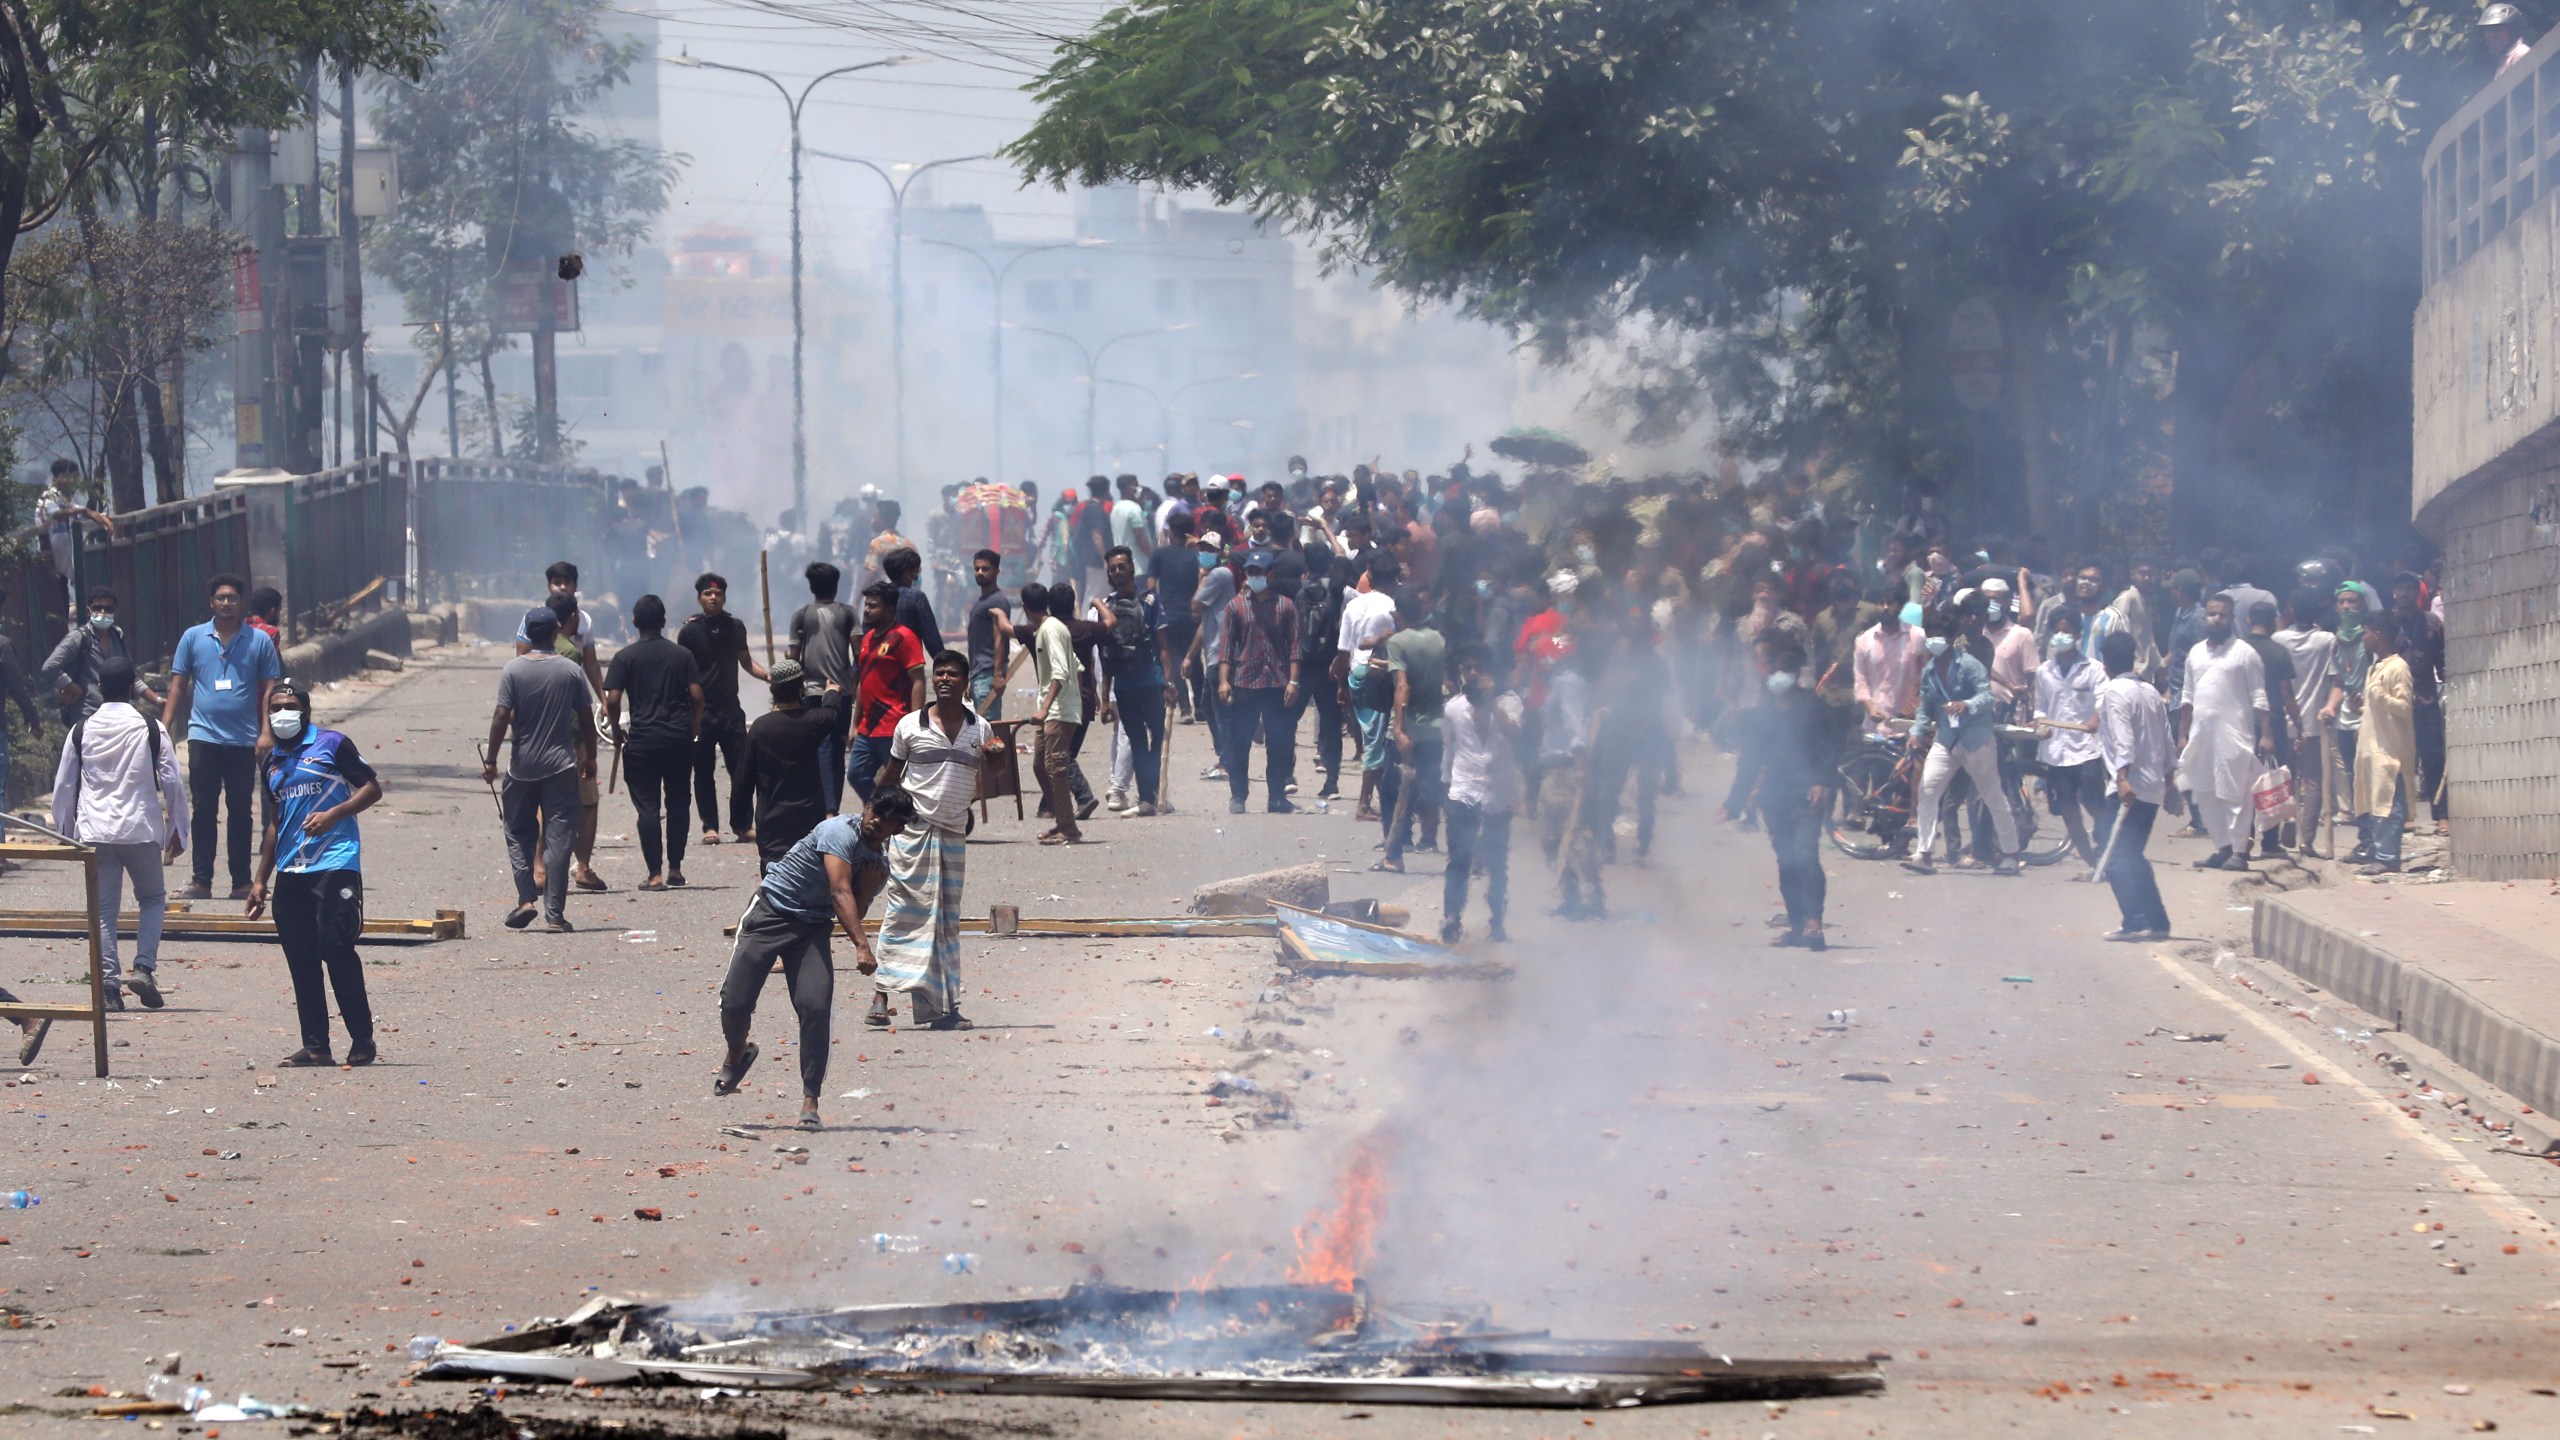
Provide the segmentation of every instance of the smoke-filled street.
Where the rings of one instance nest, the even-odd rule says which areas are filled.
[[[609,830],[595,861],[617,890],[574,902],[581,929],[369,951],[383,1058],[366,1071],[266,1069],[292,1035],[286,982],[265,946],[172,942],[163,1011],[116,1017],[113,1081],[90,1079],[76,1037],[5,1090],[14,1172],[44,1203],[7,1218],[8,1400],[19,1433],[83,1433],[87,1387],[132,1388],[170,1351],[223,1398],[455,1410],[488,1387],[408,1380],[412,1336],[477,1341],[600,1295],[745,1309],[1020,1298],[1084,1282],[1189,1289],[1283,1281],[1321,1261],[1340,1206],[1366,1199],[1377,1221],[1343,1256],[1380,1303],[1483,1311],[1498,1324],[1598,1337],[1695,1340],[1738,1357],[1887,1357],[1882,1395],[1600,1415],[1600,1434],[2326,1433],[2401,1409],[2429,1432],[2546,1427],[2555,1249],[2541,1219],[2560,1183],[2544,1162],[2483,1156],[2478,1127],[2399,1113],[2401,1086],[2346,1042],[2214,974],[2215,939],[2246,927],[2223,878],[2171,880],[2181,939],[2152,947],[2100,943],[2106,893],[2049,868],[2016,880],[1836,864],[1830,951],[1772,950],[1760,840],[1716,822],[1704,801],[1724,767],[1696,749],[1688,797],[1665,800],[1654,866],[1615,871],[1617,919],[1595,927],[1534,918],[1552,882],[1526,873],[1503,979],[1287,979],[1265,941],[968,941],[974,1032],[844,1029],[828,1075],[825,1130],[796,1132],[787,1043],[728,1100],[707,1093],[721,1047],[712,994],[754,866],[744,847],[697,853],[690,894],[632,895],[632,848]],[[1384,1408],[572,1390],[513,1385],[510,1413],[827,1434],[1564,1434],[1574,1416]],[[376,914],[502,904],[495,815],[470,763],[495,657],[464,646],[398,680],[325,697],[320,716],[369,747],[391,797],[368,822]],[[1157,824],[1095,822],[1095,843],[1060,854],[1019,842],[1009,820],[975,845],[974,893],[1038,915],[1174,913],[1194,882],[1305,860],[1364,867],[1371,830],[1339,816],[1272,817],[1189,804]],[[1403,887],[1337,889],[1411,900],[1437,880],[1425,855]],[[1343,1188],[1365,1152],[1375,1192]]]

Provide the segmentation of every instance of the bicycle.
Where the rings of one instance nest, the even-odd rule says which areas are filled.
[[[1886,721],[1885,733],[1864,736],[1838,763],[1840,781],[1826,833],[1836,851],[1857,859],[1898,859],[1907,855],[1917,832],[1915,813],[1925,749],[1912,747],[1907,740],[1915,721]],[[2033,798],[2043,794],[2045,811],[2051,812],[2051,796],[2044,794],[2045,768],[2033,752],[2040,733],[2032,727],[2002,725],[1994,742],[2001,746],[2002,789],[2016,824],[2022,862],[2038,866],[2054,864],[2071,849],[2066,829],[2039,818]],[[1969,775],[1958,774],[1941,801],[1942,831],[1952,837],[1956,832],[1953,822],[1976,793]]]

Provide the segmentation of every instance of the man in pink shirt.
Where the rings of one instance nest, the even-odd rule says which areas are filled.
[[[1916,605],[1899,602],[1902,592],[1898,584],[1880,588],[1877,599],[1885,608],[1877,623],[1855,640],[1853,662],[1855,698],[1866,718],[1867,733],[1880,733],[1886,720],[1911,718],[1915,714],[1919,679],[1927,658]]]
[[[1989,649],[1987,665],[1994,695],[2005,704],[2022,699],[2032,702],[2034,677],[2039,658],[2032,627],[2013,623],[2013,608],[2016,601],[2005,581],[1986,581],[1983,591],[1983,620],[1982,637]]]

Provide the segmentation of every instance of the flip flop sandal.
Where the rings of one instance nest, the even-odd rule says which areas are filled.
[[[1060,834],[1053,832],[1040,836],[1038,843],[1044,846],[1057,846],[1071,843],[1067,838]]]
[[[666,883],[662,880],[644,880],[637,888],[644,892],[663,892],[668,888]]]
[[[583,877],[577,877],[572,881],[576,889],[599,893],[609,890],[609,885],[599,876],[591,874]]]
[[[331,1056],[304,1048],[295,1052],[278,1063],[277,1068],[336,1068],[338,1062]]]
[[[35,1021],[19,1053],[18,1064],[23,1067],[34,1063],[54,1022],[49,1018],[42,1018]]]
[[[1374,862],[1368,869],[1373,872],[1404,875],[1405,869],[1401,863],[1394,863],[1383,861]]]
[[[875,990],[869,1009],[865,1016],[865,1024],[874,1027],[887,1027],[893,1023],[893,1015],[886,992]]]
[[[805,1132],[815,1133],[823,1130],[823,1122],[820,1116],[815,1114],[805,1113],[800,1116],[796,1127]]]
[[[502,923],[509,929],[522,930],[529,926],[538,916],[539,910],[535,905],[520,905],[509,912],[503,919]]]
[[[715,1074],[714,1096],[727,1096],[735,1093],[746,1075],[760,1056],[760,1048],[751,1041],[744,1049],[741,1059],[734,1070],[724,1067]]]

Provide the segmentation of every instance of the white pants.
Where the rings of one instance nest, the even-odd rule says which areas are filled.
[[[2250,796],[2230,798],[2194,791],[2190,797],[2195,815],[2218,849],[2235,850],[2249,844],[2255,807]]]
[[[1933,743],[1924,763],[1919,791],[1915,804],[1918,835],[1914,858],[1930,858],[1937,842],[1941,802],[1959,767],[1972,778],[1976,792],[1990,811],[2002,856],[2013,856],[2021,849],[2015,820],[2000,783],[1997,741],[1988,741],[1972,747],[1951,749],[1942,743]]]
[[[1123,727],[1115,725],[1110,765],[1110,789],[1128,797],[1136,794],[1136,786],[1133,750]]]

